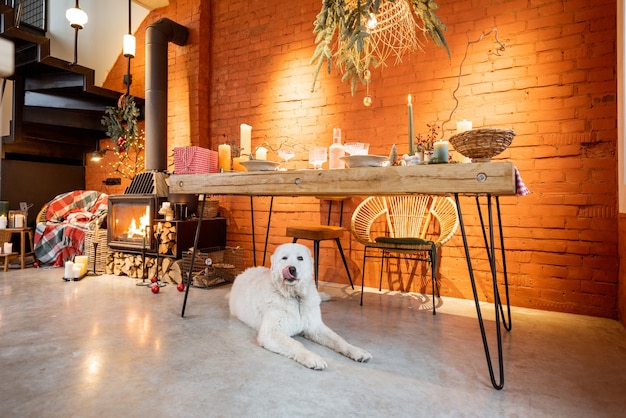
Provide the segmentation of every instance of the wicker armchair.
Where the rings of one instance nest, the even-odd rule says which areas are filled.
[[[405,196],[375,196],[367,198],[354,211],[351,222],[351,230],[356,240],[365,246],[362,273],[361,306],[363,302],[363,294],[366,259],[371,257],[382,259],[380,282],[379,288],[382,287],[382,274],[385,258],[400,258],[403,254],[407,259],[426,261],[431,264],[432,276],[433,314],[436,314],[435,299],[436,274],[438,270],[436,253],[438,248],[450,240],[457,230],[459,223],[456,205],[451,197],[424,195],[409,195]],[[368,255],[370,249],[381,249],[382,256]]]

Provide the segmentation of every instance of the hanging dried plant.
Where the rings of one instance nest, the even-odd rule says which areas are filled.
[[[450,56],[450,52],[443,33],[447,29],[434,12],[439,7],[433,0],[323,0],[321,10],[314,23],[316,49],[310,61],[316,64],[312,89],[314,91],[316,80],[323,63],[327,61],[327,70],[330,74],[334,58],[342,74],[342,82],[350,81],[352,95],[355,95],[358,81],[365,82],[363,75],[364,71],[382,64],[388,56],[395,55],[397,64],[402,55],[420,47],[415,33],[421,30],[425,38],[431,37],[438,47],[445,47]],[[378,27],[373,23],[380,11],[377,23]],[[399,42],[399,44],[389,44],[389,42]],[[389,32],[392,36],[386,36]]]

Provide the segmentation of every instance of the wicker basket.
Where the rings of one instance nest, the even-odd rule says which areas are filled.
[[[107,257],[109,253],[109,249],[107,241],[107,229],[97,227],[94,221],[85,232],[84,250],[84,254],[88,256],[88,263],[87,270],[91,272],[94,268],[94,257],[95,259],[95,273],[102,274],[106,272]],[[97,249],[94,245],[94,242],[98,242]],[[96,240],[96,234],[97,236],[97,241]]]
[[[243,271],[243,249],[239,247],[215,247],[206,249],[198,249],[194,261],[192,272],[192,286],[206,288],[234,281],[235,277]],[[191,265],[192,251],[185,251],[183,254],[182,263],[183,277],[187,277]]]
[[[473,162],[488,162],[491,158],[496,156],[503,152],[511,143],[515,134],[514,130],[503,129],[481,128],[468,131],[452,136],[449,141],[459,153],[466,157],[471,158]]]

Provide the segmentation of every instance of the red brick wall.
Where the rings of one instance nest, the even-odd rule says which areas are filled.
[[[618,249],[616,129],[616,8],[614,0],[601,0],[590,5],[586,0],[529,2],[524,0],[440,1],[439,17],[449,26],[446,35],[453,56],[427,42],[424,53],[414,53],[397,66],[374,70],[370,90],[374,105],[363,107],[364,86],[352,98],[349,85],[341,83],[335,67],[331,75],[321,72],[314,91],[310,92],[314,68],[309,62],[315,46],[311,27],[320,6],[320,1],[274,2],[255,0],[218,0],[210,2],[177,2],[148,16],[147,24],[164,15],[191,28],[190,47],[171,46],[169,145],[197,144],[215,149],[224,138],[238,140],[240,123],[253,125],[253,147],[267,141],[273,148],[284,141],[305,146],[330,145],[333,126],[342,128],[345,139],[371,142],[370,153],[387,154],[394,143],[400,153],[407,152],[406,100],[409,93],[413,95],[416,133],[425,132],[427,123],[445,121],[455,105],[452,96],[468,35],[473,41],[483,32],[497,26],[500,38],[508,47],[501,57],[487,54],[494,49],[493,35],[470,47],[458,94],[459,106],[445,130],[449,138],[458,119],[472,120],[475,127],[505,127],[518,132],[512,146],[497,158],[515,162],[532,194],[526,197],[501,199],[512,304],[520,306],[617,318]],[[327,206],[315,199],[275,199],[269,247],[288,241],[283,232],[287,223],[324,219]],[[458,234],[444,249],[441,267],[442,295],[472,298],[461,239]],[[219,198],[229,220],[228,243],[251,250],[249,200],[245,198]],[[473,200],[465,197],[461,203],[466,214],[481,300],[491,300],[488,270]],[[321,259],[321,280],[346,282],[341,262],[332,246],[327,246]],[[429,291],[428,282],[404,273],[401,279],[394,273],[382,285],[396,289]],[[255,199],[257,250],[262,249],[269,198]],[[343,241],[355,276],[359,276],[363,249],[346,233]],[[345,206],[344,226],[349,227],[349,215],[360,199],[350,199]],[[377,268],[368,268],[367,285],[377,285]],[[300,152],[294,165],[306,167],[306,155]],[[137,31],[139,44],[145,27]],[[251,265],[252,255],[247,250],[246,260]],[[142,84],[135,75],[135,89]],[[139,56],[134,65],[141,67]]]
[[[619,285],[617,301],[618,305],[618,315],[623,324],[626,325],[626,263],[620,263],[619,270]],[[619,219],[619,256],[620,260],[626,260],[626,215],[620,212]]]

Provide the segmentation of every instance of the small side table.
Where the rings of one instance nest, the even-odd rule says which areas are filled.
[[[29,227],[23,228],[7,228],[0,231],[4,231],[8,232],[10,237],[14,234],[19,233],[20,235],[20,250],[19,255],[16,251],[10,254],[0,254],[5,260],[4,271],[8,271],[8,263],[10,258],[19,257],[21,269],[25,269],[25,258],[30,255],[34,255],[34,240],[33,229]],[[28,235],[30,250],[29,252],[26,252],[26,236]]]

